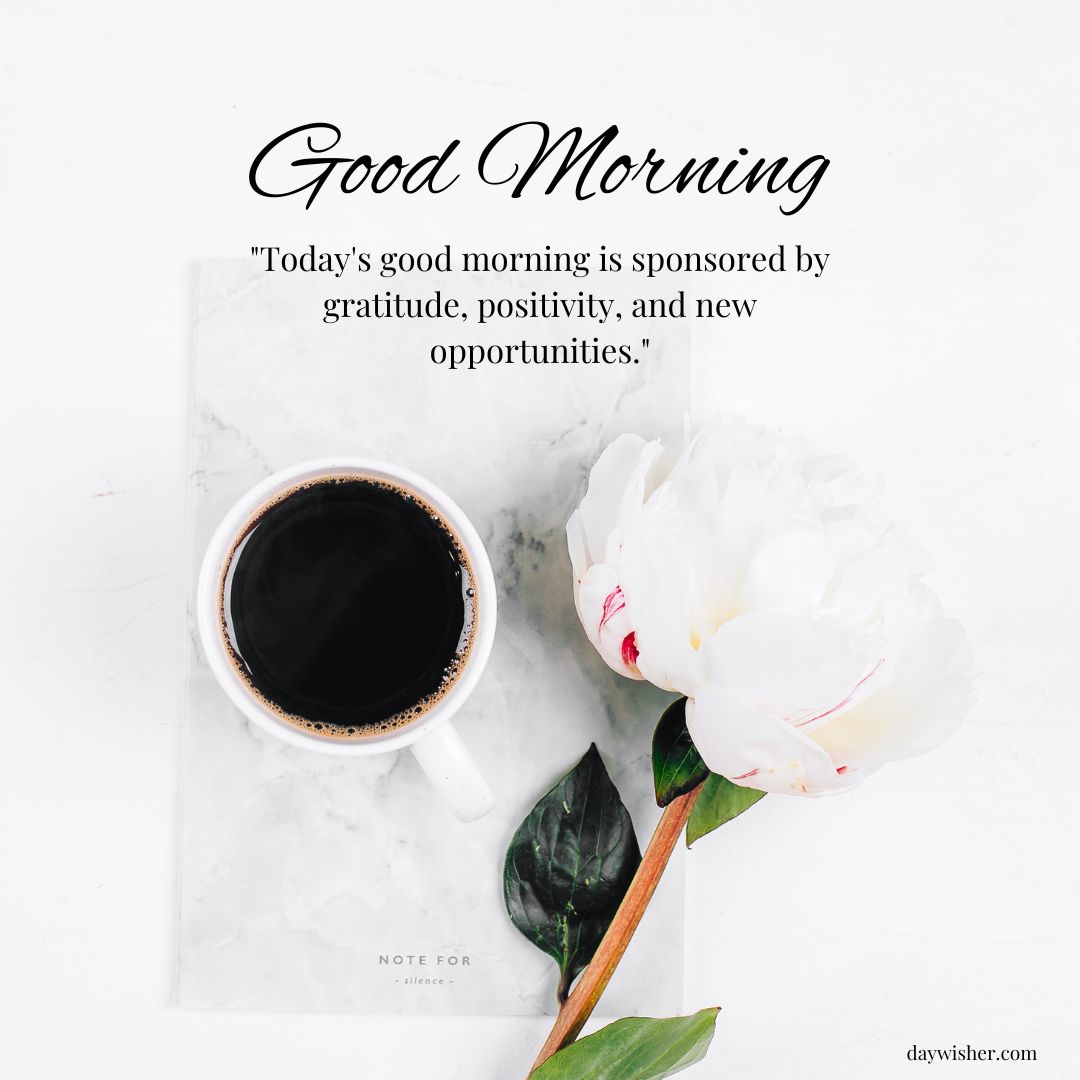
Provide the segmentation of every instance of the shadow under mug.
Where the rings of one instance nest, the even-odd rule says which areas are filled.
[[[496,589],[490,562],[478,534],[461,509],[437,487],[414,472],[383,462],[359,458],[343,457],[307,461],[278,471],[247,491],[224,516],[206,549],[197,584],[196,611],[201,643],[209,665],[226,694],[248,719],[270,734],[296,747],[328,754],[367,756],[409,748],[434,787],[459,819],[470,822],[484,816],[494,806],[494,797],[469,751],[449,722],[475,687],[488,660],[494,639],[496,618]],[[477,596],[477,621],[470,655],[455,683],[422,717],[393,731],[347,740],[323,737],[285,722],[255,696],[234,666],[223,628],[222,605],[231,552],[256,512],[283,490],[326,476],[357,476],[386,481],[412,490],[438,511],[460,539],[471,563]]]

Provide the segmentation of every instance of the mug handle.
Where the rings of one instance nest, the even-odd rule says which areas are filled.
[[[472,822],[486,815],[496,803],[493,792],[480,772],[470,751],[449,722],[444,722],[437,728],[427,733],[409,746],[424,773],[447,805],[462,822]]]

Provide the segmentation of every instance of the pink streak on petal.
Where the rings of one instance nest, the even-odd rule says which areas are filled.
[[[841,701],[827,710],[817,715],[804,720],[793,723],[792,727],[801,727],[831,715],[851,702],[860,687],[870,679],[880,668],[885,661],[883,656],[871,671],[856,683],[851,692]]]
[[[605,626],[613,616],[625,608],[625,600],[620,586],[617,586],[606,598],[603,605],[601,617],[598,629],[601,632]]]
[[[848,770],[848,766],[844,765],[836,768],[836,772],[839,776],[843,774]]]
[[[627,667],[636,667],[636,662],[639,655],[639,651],[636,642],[636,632],[632,631],[623,639],[621,650],[622,660]]]
[[[747,772],[730,778],[733,781],[735,781],[747,778],[752,777],[760,771],[757,767]]]

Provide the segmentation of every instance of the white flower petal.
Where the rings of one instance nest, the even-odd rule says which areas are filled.
[[[703,648],[708,685],[730,690],[752,701],[764,711],[805,727],[852,696],[880,662],[881,640],[874,635],[852,634],[834,620],[758,610],[722,625]]]
[[[857,471],[854,463],[847,457],[833,455],[807,458],[802,466],[802,474],[812,489],[816,500],[822,509],[854,508],[863,514],[875,504],[880,489],[880,481],[866,477]]]
[[[612,669],[631,678],[644,679],[637,666],[635,629],[615,570],[606,564],[599,564],[591,567],[579,584],[575,594],[579,617],[589,639]]]
[[[646,497],[646,483],[650,477],[650,471],[662,455],[663,449],[659,442],[648,443],[638,435],[626,434],[619,437],[605,449],[591,471],[587,492],[579,508],[581,526],[590,563],[597,563],[617,557],[617,551],[611,552],[612,534],[625,528],[632,523],[635,506],[639,508]]]
[[[688,729],[699,752],[710,769],[737,784],[769,792],[789,794],[823,794],[837,784],[840,778],[830,756],[813,741],[779,718],[761,710],[745,698],[727,691],[707,688],[688,701],[686,711]]]
[[[584,531],[580,509],[573,512],[567,522],[566,530],[568,550],[575,579],[580,580],[585,574],[589,565],[587,542]]]
[[[886,602],[891,593],[909,588],[911,573],[902,553],[894,543],[882,542],[861,554],[842,567],[831,582],[822,599],[822,606],[853,627],[880,621],[884,615]]]
[[[883,763],[921,754],[938,745],[955,730],[971,706],[971,651],[962,627],[954,620],[940,619],[908,629],[906,639],[899,643],[900,652],[892,664],[891,678],[880,689],[816,727],[811,736],[839,763],[862,769],[872,769]]]
[[[777,529],[762,541],[750,563],[736,602],[739,611],[763,609],[803,613],[810,613],[819,608],[823,594],[836,573],[835,562],[827,540],[821,528],[799,523],[793,523]]]
[[[681,544],[677,529],[664,527],[653,529],[641,526],[626,541],[620,559],[620,583],[631,612],[636,633],[637,667],[648,680],[661,688],[686,693],[699,683],[700,676],[693,632],[697,586],[692,567],[681,555]]]

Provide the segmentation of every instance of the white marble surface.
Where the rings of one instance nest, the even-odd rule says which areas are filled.
[[[175,1006],[177,782],[189,588],[186,513],[192,262],[244,255],[252,243],[413,248],[442,244],[753,250],[786,239],[833,253],[821,282],[712,283],[715,290],[760,296],[754,319],[702,343],[693,386],[699,408],[728,407],[853,455],[883,475],[890,508],[935,556],[933,583],[971,632],[984,672],[977,709],[951,742],[838,800],[768,802],[688,857],[685,1006],[723,1005],[715,1046],[686,1077],[749,1080],[909,1080],[925,1068],[905,1060],[910,1044],[1038,1048],[1038,1063],[937,1065],[929,1074],[1073,1080],[1078,1071],[1077,675],[1080,528],[1075,295],[1076,5],[975,0],[873,8],[848,1],[642,5],[362,4],[331,1],[317,10],[239,0],[190,0],[181,9],[117,0],[60,3],[8,6],[0,39],[0,129],[8,159],[0,174],[4,322],[0,441],[7,464],[1,549],[7,618],[0,621],[5,714],[0,770],[0,1073],[26,1080],[205,1080],[384,1077],[504,1080],[521,1075],[547,1030],[546,1018],[377,1016],[183,1009]],[[341,200],[310,211],[251,196],[244,179],[255,148],[290,125],[326,118],[343,125],[353,152],[413,152],[455,135],[474,148],[500,126],[531,116],[598,129],[617,121],[635,146],[674,145],[689,154],[747,144],[767,152],[828,152],[834,164],[810,206],[790,220],[757,200],[505,198],[463,183],[440,199]]]
[[[508,841],[537,798],[596,741],[629,808],[643,847],[659,815],[650,791],[650,731],[670,696],[614,675],[596,656],[576,620],[564,528],[593,460],[612,437],[629,429],[665,435],[680,432],[688,405],[689,337],[686,326],[654,330],[639,363],[619,368],[510,366],[486,372],[450,371],[426,359],[432,341],[519,339],[551,344],[594,335],[594,322],[575,320],[503,325],[496,331],[417,320],[322,323],[321,296],[359,294],[388,284],[368,274],[336,282],[264,272],[255,260],[200,263],[196,281],[191,472],[195,567],[224,510],[251,484],[285,465],[319,456],[365,456],[397,463],[429,477],[465,508],[492,558],[499,600],[497,639],[484,678],[455,722],[496,792],[497,808],[479,823],[463,826],[441,805],[408,752],[345,760],[287,747],[247,721],[221,694],[193,638],[184,750],[178,1001],[189,1006],[288,1010],[529,1015],[554,1011],[555,964],[511,927],[501,899],[501,870]],[[683,893],[681,859],[676,859],[604,1004],[611,1015],[679,1012],[682,1004]],[[476,299],[566,289],[567,277],[452,276],[409,279],[393,288],[421,297],[441,287],[474,315]]]

